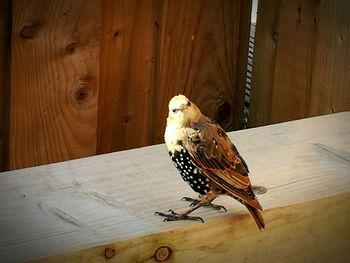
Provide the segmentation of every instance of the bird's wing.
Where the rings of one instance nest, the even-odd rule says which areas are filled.
[[[251,184],[248,175],[248,168],[246,163],[221,127],[215,123],[208,120],[205,120],[198,124],[196,128],[196,136],[190,136],[188,149],[193,161],[200,170],[213,181],[232,195],[237,197],[245,203],[247,203],[258,209],[262,209],[255,196],[251,188]]]

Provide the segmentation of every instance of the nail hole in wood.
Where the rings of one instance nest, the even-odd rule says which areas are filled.
[[[273,40],[276,41],[278,40],[278,33],[277,32],[273,32],[272,37]]]

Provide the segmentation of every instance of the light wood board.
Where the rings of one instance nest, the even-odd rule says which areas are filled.
[[[48,165],[0,173],[0,259],[4,262],[27,260],[60,254],[114,242],[120,242],[150,234],[155,234],[168,230],[175,230],[184,227],[199,227],[197,222],[162,222],[162,218],[154,215],[154,211],[166,211],[170,208],[179,211],[187,209],[188,203],[179,200],[184,196],[196,196],[189,187],[184,183],[169,159],[164,145],[153,146]],[[340,113],[230,133],[231,137],[250,167],[252,184],[266,186],[269,192],[258,197],[265,210],[350,192],[350,112]],[[193,214],[203,217],[205,221],[214,224],[218,220],[236,220],[238,215],[247,214],[246,210],[237,202],[225,196],[215,201],[228,209],[227,213],[201,208]],[[289,224],[288,215],[280,211],[272,218],[266,211],[266,235],[276,227],[274,220],[281,220]],[[258,238],[260,234],[251,218],[247,217],[246,223],[242,223],[242,228]]]
[[[73,262],[106,262],[106,251],[114,251],[109,262],[130,262],[135,263],[156,262],[156,258],[161,259],[165,258],[164,247],[168,247],[168,262],[205,262],[209,263],[216,262],[242,262],[246,263],[269,262],[299,263],[304,262],[310,263],[331,262],[347,263],[349,258],[350,242],[348,242],[350,234],[350,193],[339,195],[298,204],[266,210],[264,214],[265,218],[269,223],[269,228],[262,232],[257,233],[256,229],[252,228],[251,220],[249,215],[245,215],[220,219],[204,224],[196,224],[169,231],[148,235],[125,241],[118,242],[34,261],[38,263],[43,262],[47,263],[54,262],[64,263]],[[156,252],[163,249],[162,257]]]
[[[11,60],[11,89],[9,95],[10,106],[9,149],[9,169],[15,169],[60,161],[96,154],[97,107],[99,80],[99,59],[100,15],[101,9],[98,1],[72,1],[66,0],[40,1],[16,0],[12,2],[13,21],[12,25]]]

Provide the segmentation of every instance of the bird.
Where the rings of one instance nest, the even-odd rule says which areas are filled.
[[[169,213],[155,212],[155,214],[164,217],[164,221],[187,220],[196,220],[204,222],[201,217],[188,215],[202,206],[210,206],[216,209],[220,209],[227,210],[222,206],[213,204],[212,201],[220,195],[227,195],[237,200],[247,208],[260,231],[265,228],[265,223],[261,214],[262,208],[254,193],[249,177],[249,170],[247,164],[225,132],[217,123],[201,113],[200,109],[184,95],[180,94],[173,97],[170,101],[168,106],[169,110],[164,137],[167,150],[171,159],[184,181],[188,183],[193,190],[200,195],[200,200],[184,197],[183,199],[187,201],[191,201],[192,208],[182,213],[177,213],[169,208]]]

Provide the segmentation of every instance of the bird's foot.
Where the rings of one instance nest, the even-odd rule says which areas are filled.
[[[207,207],[212,208],[216,210],[221,210],[221,209],[226,212],[227,212],[227,210],[224,206],[220,205],[217,205],[210,202],[206,203],[208,204],[203,204],[204,207]],[[180,199],[188,202],[192,202],[190,204],[191,207],[193,207],[200,203],[202,201],[199,199],[195,199],[187,197],[182,197],[184,198]]]
[[[201,217],[193,216],[189,216],[184,213],[185,214],[179,214],[170,209],[169,208],[169,213],[155,212],[155,214],[160,216],[164,217],[163,222],[169,221],[186,220],[201,221],[203,224],[204,222],[204,221]]]

